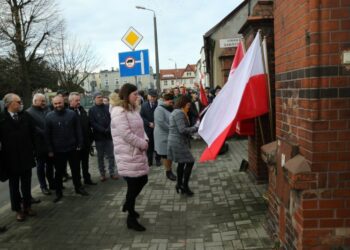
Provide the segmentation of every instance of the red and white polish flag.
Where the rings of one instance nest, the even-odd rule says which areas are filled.
[[[260,33],[258,32],[253,42],[237,68],[222,89],[208,109],[200,124],[199,131],[200,136],[204,139],[208,146],[201,155],[200,162],[204,162],[210,160],[215,160],[219,151],[231,129],[235,129],[238,121],[256,117],[268,112],[267,77],[264,70],[262,52],[260,42]]]

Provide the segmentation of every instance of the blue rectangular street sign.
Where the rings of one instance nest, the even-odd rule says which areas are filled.
[[[150,66],[149,65],[149,57],[148,50],[141,50],[137,51],[123,52],[119,53],[119,60],[120,76],[122,77],[126,77],[144,75],[148,75]]]

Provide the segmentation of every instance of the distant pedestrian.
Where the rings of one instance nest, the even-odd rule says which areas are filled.
[[[82,147],[79,152],[79,158],[80,166],[84,182],[84,184],[89,185],[96,185],[96,183],[92,181],[91,176],[89,172],[89,159],[91,146],[93,141],[93,137],[91,128],[89,118],[85,110],[80,104],[80,94],[77,92],[71,92],[68,99],[69,101],[69,109],[75,112],[79,120],[80,127],[82,134]]]
[[[170,115],[173,110],[173,105],[174,103],[173,98],[174,98],[172,94],[164,94],[162,104],[158,105],[154,113],[154,122],[155,126],[154,131],[154,138],[155,150],[160,157],[162,158],[162,162],[165,168],[166,172],[166,177],[174,182],[176,180],[176,176],[172,173],[172,161],[167,159],[167,147],[169,131],[169,119]]]
[[[148,100],[142,104],[140,114],[143,120],[144,124],[144,128],[147,135],[149,139],[149,146],[147,152],[148,162],[149,166],[153,166],[153,162],[154,152],[155,154],[156,166],[161,166],[160,157],[155,151],[154,148],[154,112],[158,104],[157,99],[157,94],[156,90],[149,90],[147,97]]]
[[[114,151],[119,174],[124,177],[127,183],[127,191],[125,204],[123,206],[123,212],[128,211],[127,226],[129,229],[133,229],[137,231],[144,231],[145,227],[138,223],[137,219],[140,215],[135,210],[135,206],[136,198],[142,190],[144,186],[148,181],[148,176],[149,168],[146,153],[148,146],[148,138],[144,131],[144,127],[142,118],[137,110],[136,103],[139,97],[136,86],[128,83],[123,85],[120,90],[119,95],[115,93],[111,94],[110,98],[111,104],[111,114],[112,120],[111,125],[114,147]]]
[[[45,139],[45,118],[49,110],[46,104],[46,99],[44,95],[40,93],[38,93],[33,96],[32,106],[25,111],[32,117],[35,127],[35,144],[36,154],[37,170],[37,174],[40,186],[42,193],[46,195],[50,195],[51,193],[50,189],[55,189],[55,184],[53,170],[53,164],[52,159],[48,157],[48,147],[47,143]],[[46,178],[48,182],[47,186]]]
[[[177,181],[176,190],[179,194],[179,192],[192,196],[193,194],[188,185],[192,170],[195,160],[190,150],[190,136],[198,130],[198,124],[191,127],[188,115],[189,110],[191,105],[191,101],[189,97],[185,96],[181,96],[177,100],[175,104],[175,110],[171,114],[169,120],[169,131],[167,153],[167,159],[171,160],[178,163],[177,172]]]
[[[65,108],[63,98],[60,96],[55,96],[52,101],[54,108],[54,110],[47,114],[45,121],[46,123],[45,133],[49,149],[49,157],[53,158],[55,168],[56,196],[53,202],[58,202],[63,196],[62,188],[63,189],[62,179],[65,167],[68,160],[72,175],[73,183],[76,193],[85,196],[89,194],[82,187],[79,164],[79,151],[81,150],[83,142],[81,129],[78,117],[73,111]]]
[[[115,161],[113,151],[113,145],[111,133],[111,119],[109,109],[109,107],[103,104],[103,95],[99,92],[94,92],[93,99],[95,104],[89,111],[89,118],[93,133],[93,139],[94,137],[97,153],[98,162],[98,166],[100,173],[100,180],[103,182],[107,180],[104,159],[106,155],[108,162],[109,174],[112,179],[116,180],[119,178],[115,172]]]
[[[31,118],[28,113],[22,111],[23,107],[21,99],[17,94],[9,93],[3,97],[5,110],[0,119],[0,131],[1,151],[6,163],[5,166],[9,181],[10,197],[12,210],[16,212],[16,219],[20,222],[24,221],[26,216],[34,216],[37,214],[31,208],[31,183],[32,169],[35,165],[34,156],[34,141],[35,129]]]

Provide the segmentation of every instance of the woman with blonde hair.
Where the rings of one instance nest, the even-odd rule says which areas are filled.
[[[145,185],[148,181],[148,177],[149,167],[146,153],[148,146],[148,138],[144,131],[143,121],[137,109],[138,92],[136,86],[132,84],[127,83],[122,86],[118,94],[113,92],[110,96],[111,114],[111,131],[113,140],[115,157],[119,175],[123,177],[127,183],[127,187],[126,200],[123,206],[123,212],[128,211],[127,226],[129,229],[133,229],[137,231],[143,231],[146,229],[136,220],[140,216],[135,210],[135,203],[137,197]]]

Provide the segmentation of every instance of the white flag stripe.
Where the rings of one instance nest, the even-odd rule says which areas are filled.
[[[260,34],[258,33],[250,47],[230,79],[224,86],[207,111],[199,127],[199,133],[208,145],[209,148],[217,137],[229,126],[236,116],[246,85],[251,77],[257,75],[264,74],[264,70],[262,60],[260,41]]]

